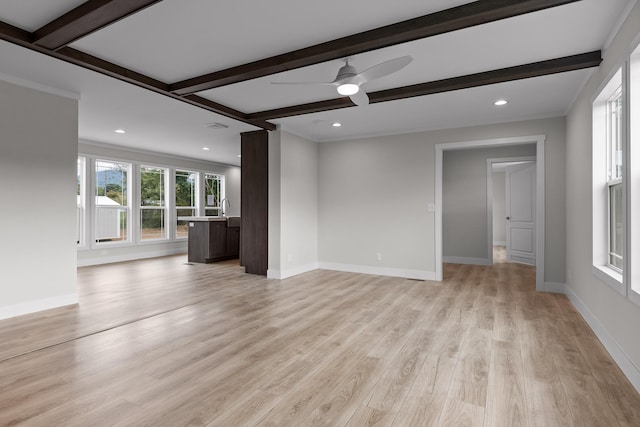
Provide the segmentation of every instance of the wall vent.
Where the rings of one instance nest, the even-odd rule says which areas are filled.
[[[205,127],[213,129],[225,129],[229,127],[230,126],[221,123],[215,122],[211,123],[209,123],[202,125]]]

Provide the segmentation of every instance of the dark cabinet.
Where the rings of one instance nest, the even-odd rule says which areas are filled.
[[[230,255],[234,255],[233,258],[239,258],[240,234],[240,227],[227,227],[226,232],[226,252]]]
[[[240,227],[235,225],[235,222],[199,220],[189,220],[188,247],[188,262],[208,263],[239,258],[239,251]]]

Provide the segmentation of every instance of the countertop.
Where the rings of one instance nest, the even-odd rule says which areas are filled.
[[[206,222],[217,221],[227,221],[228,217],[203,216],[180,216],[179,215],[178,220],[185,221],[202,221]]]

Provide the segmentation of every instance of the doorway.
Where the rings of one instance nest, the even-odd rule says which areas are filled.
[[[536,290],[545,292],[544,271],[544,232],[545,228],[544,219],[545,206],[544,199],[545,178],[544,173],[544,149],[545,135],[530,136],[470,141],[435,144],[436,155],[435,222],[435,272],[436,280],[442,280],[443,276],[443,220],[442,216],[443,176],[443,151],[503,146],[512,145],[535,144],[536,148],[535,181],[535,219],[536,225],[533,235],[535,246]]]
[[[535,188],[536,156],[524,156],[522,157],[492,158],[486,159],[487,165],[487,234],[489,265],[498,262],[517,262],[536,266],[535,217],[536,193]]]

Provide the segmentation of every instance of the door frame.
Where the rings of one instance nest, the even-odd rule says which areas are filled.
[[[493,164],[517,162],[536,162],[536,156],[524,156],[521,157],[490,158],[486,159],[487,165],[487,246],[489,265],[493,265]],[[538,196],[536,192],[536,200]],[[536,174],[538,171],[536,168]]]
[[[545,207],[544,145],[547,135],[534,135],[530,136],[513,137],[459,142],[441,143],[435,145],[436,164],[435,177],[435,203],[436,207],[435,218],[435,279],[441,282],[443,278],[443,267],[442,254],[443,250],[442,207],[443,163],[443,152],[450,150],[462,150],[472,148],[481,148],[501,146],[529,144],[536,143],[536,275],[536,291],[545,291],[544,271],[545,227],[544,219]]]

